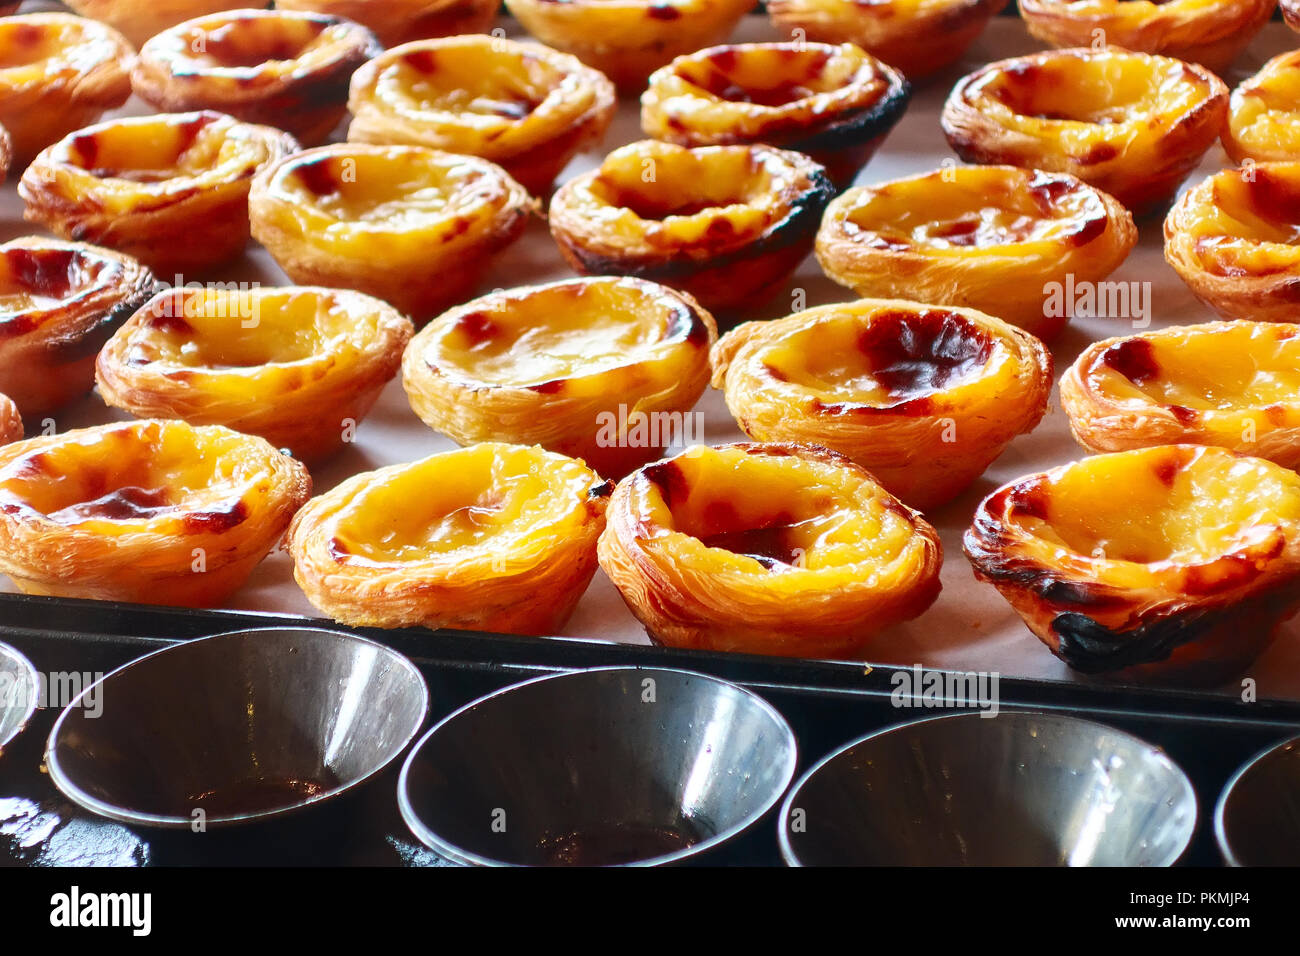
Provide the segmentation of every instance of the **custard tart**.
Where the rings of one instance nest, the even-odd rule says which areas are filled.
[[[177,418],[196,425],[218,424],[262,437],[307,463],[322,460],[355,436],[355,430],[400,365],[402,352],[414,331],[409,321],[385,302],[355,292],[317,288],[257,288],[237,292],[207,287],[162,291],[127,321],[98,355],[95,380],[105,402],[142,418]]]
[[[519,237],[536,205],[525,189],[498,166],[486,160],[419,147],[337,143],[285,157],[259,175],[253,185],[250,205],[252,232],[295,283],[355,289],[388,301],[419,323],[466,299],[485,273],[494,255]]]
[[[1292,322],[1297,318],[1296,302],[1300,285],[1300,163],[1263,163],[1236,170],[1223,170],[1186,191],[1166,217],[1164,225],[1164,257],[1199,299],[1228,319]]]
[[[24,416],[35,417],[54,410],[88,393],[93,385],[95,355],[118,327],[154,293],[155,279],[148,269],[130,257],[96,246],[28,236],[0,245],[0,391],[13,400]]]
[[[578,273],[630,275],[660,282],[688,293],[712,310],[736,309],[762,302],[775,292],[812,248],[818,223],[835,190],[822,167],[802,154],[760,145],[748,145],[689,148],[655,141],[640,141],[613,151],[598,168],[569,180],[556,192],[549,209],[550,229],[566,259]]]
[[[773,25],[801,39],[835,43],[852,42],[914,79],[930,75],[957,61],[984,30],[990,19],[1006,6],[1006,0],[811,0],[768,0],[766,7]]]
[[[1241,163],[1248,159],[1259,162],[1300,160],[1300,51],[1290,51],[1274,57],[1266,62],[1257,73],[1241,82],[1232,92],[1229,103],[1229,119],[1220,137],[1224,147],[1233,162]]]
[[[0,122],[9,132],[17,165],[26,165],[38,152],[73,131],[97,121],[104,112],[121,106],[131,94],[129,71],[135,53],[124,37],[107,25],[69,14],[49,12],[8,17],[0,21]]]
[[[505,0],[506,8],[532,36],[549,46],[572,54],[609,77],[623,92],[639,93],[651,73],[676,57],[724,41],[744,15],[754,7],[752,0],[554,0]]]
[[[1097,40],[1132,51],[1169,56],[1199,64],[1220,74],[1237,58],[1272,15],[1277,0],[1084,0],[1020,0],[1019,9],[1030,34],[1056,47],[1090,47]]]
[[[390,50],[365,65],[352,77],[349,108],[353,116],[348,135],[351,142],[417,145],[481,157],[497,163],[533,193],[545,193],[575,154],[602,139],[614,115],[616,96],[610,80],[573,57],[538,45],[479,35],[413,42]]]
[[[64,0],[67,6],[82,16],[108,24],[122,33],[137,49],[153,35],[186,20],[211,13],[248,6],[248,0]]]
[[[137,421],[105,425],[23,440],[0,448],[0,567],[24,593],[183,606],[212,606],[238,588],[284,533],[294,513],[310,496],[311,480],[304,466],[264,441],[218,426],[196,427],[177,421]]]
[[[200,271],[232,259],[244,249],[248,239],[248,195],[253,174],[298,147],[292,136],[270,127],[241,123],[221,113],[205,111],[114,119],[74,133],[41,152],[24,173],[17,189],[26,206],[23,217],[69,239],[91,241],[134,256],[161,274]]]
[[[384,45],[390,47],[417,39],[468,34],[487,33],[496,19],[500,0],[275,0],[276,9],[309,11],[341,17],[363,24],[375,33]]]
[[[247,9],[209,15],[184,22],[151,38],[143,45],[130,79],[136,94],[163,113],[210,109],[229,114],[242,121],[281,128],[309,146],[324,140],[345,116],[348,84],[355,70],[382,50],[373,34],[361,25],[337,17],[291,11]]]
[[[988,312],[1047,341],[1063,331],[1073,307],[1055,306],[1050,291],[1070,277],[1079,284],[1101,281],[1122,263],[1138,240],[1131,214],[1115,199],[1070,175],[1002,166],[961,166],[851,190],[837,198],[828,208],[817,236],[816,255],[827,277],[865,297],[910,297],[928,302],[965,306]]]
[[[1166,202],[1219,134],[1227,117],[1228,89],[1220,79],[1204,67],[1165,57],[1104,48],[1050,51],[991,63],[966,76],[956,84],[942,110],[941,123],[949,144],[965,161],[1069,173],[1111,194],[1137,216]]]
[[[1039,639],[1076,671],[1125,679],[1214,685],[1238,673],[1258,656],[1300,599],[1300,475],[1271,462],[1214,447],[1168,445],[1096,456],[1012,482],[984,499],[965,538],[965,549],[979,579],[994,584]]]
[[[403,384],[413,409],[425,423],[462,444],[491,440],[538,445],[582,460],[605,476],[616,477],[661,455],[665,446],[698,437],[690,413],[709,380],[709,349],[717,337],[713,318],[689,296],[657,284],[633,278],[597,277],[567,280],[493,293],[443,313],[414,338],[403,359]]]
[[[1300,325],[1241,321],[1176,327],[1097,342],[1084,351],[1061,379],[1061,401],[1076,440],[1090,452],[1116,451],[1174,443],[1213,445],[1264,458],[1289,468],[1300,466]]]
[[[828,447],[867,469],[885,489],[911,507],[926,510],[950,501],[986,470],[1015,436],[1032,430],[1045,414],[1052,381],[1052,357],[1044,345],[1030,334],[975,310],[880,299],[822,306],[777,320],[748,322],[721,337],[713,353],[713,386],[724,391],[727,404],[743,432],[758,441],[800,443]]]
[[[923,613],[938,595],[942,549],[936,531],[883,489],[867,471],[825,448],[780,444],[733,444],[719,447],[695,446],[673,458],[645,466],[621,481],[613,493],[599,545],[600,565],[655,643],[675,647],[816,658],[856,658],[877,632]]]
[[[288,539],[295,566],[295,577],[307,598],[328,617],[353,626],[450,628],[539,635],[553,634],[563,627],[596,571],[596,540],[604,526],[610,484],[577,460],[534,447],[485,443],[358,475],[308,503],[293,520]]]
[[[641,98],[641,126],[647,136],[685,146],[698,146],[764,143],[804,153],[823,166],[838,189],[848,186],[902,116],[910,98],[910,88],[902,74],[851,44],[791,43],[754,43],[718,46],[678,58],[652,75],[648,88]]]

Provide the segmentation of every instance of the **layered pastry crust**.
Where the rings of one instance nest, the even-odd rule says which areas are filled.
[[[1069,173],[1109,193],[1138,216],[1167,201],[1220,132],[1227,115],[1228,89],[1218,77],[1203,67],[1170,58],[1105,48],[1050,51],[991,63],[959,80],[944,106],[941,121],[948,142],[964,161],[988,164],[1002,164]]]
[[[185,606],[212,606],[236,590],[283,534],[295,512],[310,496],[311,481],[304,467],[263,440],[216,426],[196,428],[180,421],[139,421],[111,424],[29,439],[0,448],[0,567],[24,593]]]
[[[1121,264],[1136,243],[1137,231],[1130,214],[1116,199],[1070,175],[1002,166],[951,167],[844,193],[829,206],[816,239],[816,255],[827,276],[865,297],[897,298],[907,296],[924,301],[970,307],[991,313],[1048,341],[1060,333],[1070,318],[1070,308],[1055,307],[1048,290],[1070,276],[1082,284],[1102,280]]]
[[[276,0],[276,9],[310,11],[344,18],[363,24],[374,32],[385,46],[389,47],[419,39],[488,32],[495,20],[499,4],[498,0],[350,0]]]
[[[1233,91],[1230,98],[1229,118],[1221,137],[1224,148],[1234,162],[1241,163],[1248,159],[1258,161],[1290,161],[1300,158],[1300,83],[1300,51],[1290,51],[1274,57],[1266,62],[1257,73],[1241,82]]]
[[[858,657],[869,639],[883,629],[921,614],[938,595],[942,548],[933,527],[882,489],[868,472],[828,449],[794,445],[735,444],[718,447],[696,446],[671,459],[648,465],[621,481],[613,494],[599,548],[600,565],[655,643],[678,647],[815,658]]]
[[[463,444],[492,440],[537,445],[583,460],[603,475],[616,477],[662,454],[664,446],[698,438],[690,412],[709,382],[709,350],[717,335],[712,316],[688,296],[657,284],[630,278],[598,277],[568,280],[494,293],[453,309],[434,320],[411,342],[403,362],[403,384],[412,407],[426,424]]]
[[[650,73],[679,56],[722,42],[754,4],[750,0],[553,0],[506,0],[507,9],[529,33],[547,45],[572,54],[609,77],[622,91],[640,93]]]
[[[911,90],[902,74],[851,44],[757,43],[717,46],[678,58],[653,74],[641,100],[641,124],[646,136],[686,146],[762,143],[803,152],[823,166],[838,189],[849,185],[906,110]]]
[[[1271,16],[1277,0],[1123,0],[1020,0],[1020,10],[1030,34],[1056,47],[1091,47],[1099,34],[1106,43],[1130,50],[1172,57],[1200,64],[1220,74],[1236,59]]]
[[[1164,257],[1201,301],[1229,319],[1289,322],[1296,318],[1297,290],[1300,286],[1300,163],[1263,163],[1239,170],[1223,170],[1186,191],[1170,211],[1164,222]]]
[[[990,19],[1006,6],[1007,0],[876,0],[867,4],[851,0],[769,0],[766,6],[773,24],[785,32],[802,31],[800,38],[834,43],[849,42],[854,43],[915,79],[929,75],[957,61],[985,28]]]
[[[497,165],[476,157],[461,156],[420,147],[340,144],[303,151],[267,168],[254,182],[250,204],[252,231],[295,283],[355,289],[388,301],[419,323],[468,297],[497,252],[518,238],[536,205],[524,188]]]
[[[782,284],[811,248],[819,220],[834,191],[822,167],[802,154],[760,145],[688,148],[654,141],[640,141],[613,151],[598,168],[569,180],[555,194],[549,210],[550,229],[567,261],[580,273],[630,275],[660,282],[687,292],[711,310],[734,309],[764,301]]]
[[[538,45],[479,35],[413,42],[388,51],[361,68],[352,78],[349,106],[353,116],[348,135],[351,142],[416,145],[479,156],[497,163],[533,193],[544,193],[575,154],[602,139],[614,115],[616,96],[610,80],[573,57]]]
[[[20,440],[24,437],[24,425],[17,405],[6,395],[0,394],[0,445],[7,444]]]
[[[486,443],[355,476],[304,506],[289,531],[289,546],[295,562],[295,577],[309,600],[331,618],[354,626],[451,628],[525,634],[553,634],[563,627],[594,573],[596,539],[603,528],[610,485],[581,462],[534,447]]]
[[[121,106],[131,94],[129,72],[135,53],[124,37],[109,26],[71,14],[46,12],[8,17],[0,21],[0,123],[10,132],[14,156],[19,164],[25,164],[41,150],[74,131],[95,122],[106,111]]]
[[[1213,445],[1268,459],[1291,469],[1300,465],[1300,325],[1240,321],[1176,327],[1097,342],[1085,350],[1061,378],[1061,400],[1076,440],[1089,451],[1102,452],[1178,443]]]
[[[142,418],[178,418],[196,425],[217,424],[262,437],[306,462],[317,462],[350,441],[385,384],[397,373],[403,350],[414,331],[408,319],[384,302],[356,292],[318,288],[256,288],[237,292],[205,287],[163,291],[132,316],[101,351],[96,364],[96,381],[105,402]]]
[[[758,441],[806,443],[834,449],[869,471],[886,489],[913,508],[930,509],[951,500],[979,476],[1015,436],[1034,429],[1045,413],[1052,380],[1052,357],[1038,338],[975,310],[924,305],[900,300],[863,300],[852,303],[822,306],[778,320],[748,322],[723,336],[713,352],[713,385],[724,391],[728,407],[744,432]]]
[[[154,293],[155,281],[152,273],[135,259],[100,247],[29,236],[0,245],[0,391],[14,401],[23,414],[34,418],[59,408],[89,392],[93,384],[95,355],[118,327]]]
[[[229,114],[242,121],[281,128],[309,146],[324,140],[345,115],[348,84],[355,70],[382,50],[373,34],[361,25],[335,17],[291,11],[247,9],[192,19],[155,36],[145,43],[130,77],[135,93],[163,113],[210,109]]]
[[[248,194],[253,174],[298,147],[292,136],[270,127],[241,123],[223,114],[204,111],[110,120],[72,134],[42,152],[25,171],[18,188],[25,205],[24,217],[66,238],[90,241],[135,256],[161,274],[200,271],[236,257],[248,241]]]
[[[185,20],[212,13],[249,6],[248,0],[67,0],[67,6],[82,16],[106,23],[119,31],[137,48],[144,44],[149,38]],[[285,2],[276,6],[288,6]]]
[[[964,546],[979,578],[995,585],[1038,638],[1075,670],[1127,679],[1214,685],[1234,675],[1255,659],[1294,609],[1300,572],[1300,476],[1271,462],[1212,447],[1169,445],[1092,457],[1012,482],[990,495],[979,507]]]

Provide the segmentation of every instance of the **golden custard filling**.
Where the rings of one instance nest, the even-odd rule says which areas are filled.
[[[1253,76],[1242,82],[1231,94],[1229,125],[1223,137],[1225,147],[1236,162],[1248,157],[1261,161],[1288,161],[1300,154],[1300,134],[1297,130],[1300,119],[1300,51],[1291,51],[1272,58]]]
[[[227,78],[233,82],[271,81],[306,74],[327,68],[340,58],[349,55],[356,44],[356,29],[354,25],[317,16],[277,11],[240,11],[197,18],[162,33],[149,41],[144,52],[153,58],[166,62],[174,76],[198,75]]]
[[[1300,265],[1300,163],[1257,165],[1248,177],[1236,170],[1226,170],[1216,174],[1192,190],[1184,201],[1187,205],[1180,218],[1180,227],[1190,230],[1194,253],[1202,268],[1223,277],[1264,276],[1285,271]]]
[[[47,15],[0,19],[0,91],[10,94],[56,82],[73,80],[99,64],[116,62],[121,52],[116,36],[99,29],[97,23],[66,15]]]

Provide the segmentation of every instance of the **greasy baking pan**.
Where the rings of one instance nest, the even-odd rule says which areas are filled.
[[[443,861],[416,841],[399,816],[395,768],[333,803],[275,823],[208,834],[139,830],[92,816],[59,795],[41,767],[44,744],[58,711],[44,708],[0,758],[0,865],[318,864],[440,865]],[[538,675],[616,664],[687,669],[726,679],[755,691],[777,708],[796,732],[800,774],[829,753],[875,730],[946,713],[970,713],[971,708],[900,707],[917,675],[904,670],[812,661],[794,661],[601,643],[416,630],[362,631],[410,656],[430,686],[429,722],[434,724],[478,697]],[[1079,714],[1131,733],[1164,749],[1191,779],[1200,809],[1197,831],[1182,863],[1212,865],[1219,863],[1210,818],[1218,794],[1239,766],[1255,753],[1300,732],[1300,704],[1279,702],[1242,703],[1234,699],[1156,690],[1113,688],[1007,678],[998,682],[998,707]],[[254,627],[303,624],[300,619],[229,612],[207,612],[5,595],[0,598],[0,637],[28,656],[54,689],[77,673],[85,680],[182,639]],[[707,860],[712,863],[777,865],[780,861],[775,821],[769,820]],[[959,689],[954,703],[975,703]]]

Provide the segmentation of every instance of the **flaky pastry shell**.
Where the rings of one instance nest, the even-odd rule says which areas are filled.
[[[1271,460],[1290,469],[1300,466],[1300,325],[1240,321],[1181,326],[1098,342],[1086,349],[1060,379],[1061,401],[1076,440],[1089,451],[1104,452],[1178,443],[1212,445]]]
[[[802,39],[835,43],[852,42],[915,79],[930,75],[957,61],[985,29],[990,19],[1006,6],[1007,0],[875,0],[867,4],[855,0],[770,0],[766,5],[772,23],[782,31]]]
[[[654,642],[668,646],[811,658],[855,658],[875,633],[924,612],[938,595],[942,548],[933,527],[882,489],[868,472],[825,448],[780,444],[736,444],[717,447],[695,446],[673,458],[643,467],[619,483],[610,502],[606,528],[599,541],[599,563]]]
[[[1006,166],[958,166],[876,185],[853,188],[833,201],[824,216],[816,241],[816,255],[827,276],[864,297],[911,298],[926,302],[970,307],[995,315],[1048,341],[1063,331],[1072,310],[1054,306],[1049,290],[1071,276],[1078,283],[1101,281],[1123,262],[1137,241],[1137,231],[1129,212],[1114,198],[1072,176]]]
[[[6,444],[20,440],[24,437],[24,426],[20,412],[15,402],[6,395],[0,394],[0,445]]]
[[[307,598],[328,616],[346,624],[383,627],[419,626],[530,634],[552,634],[562,628],[594,575],[596,538],[603,528],[610,484],[579,461],[534,447],[485,443],[358,475],[308,503],[294,520],[288,536],[295,577]]]
[[[1039,639],[1075,670],[1129,680],[1214,685],[1238,673],[1259,655],[1300,599],[1300,476],[1275,464],[1214,447],[1167,445],[1092,457],[1012,482],[984,499],[965,538],[965,550],[979,579],[994,584]]]
[[[570,53],[608,76],[624,93],[639,94],[650,74],[676,57],[724,41],[744,15],[754,6],[752,0],[537,0],[506,0],[506,7],[530,34],[549,46]]]
[[[283,129],[306,146],[323,141],[345,116],[348,84],[355,70],[382,50],[373,34],[362,25],[336,17],[292,11],[243,9],[188,20],[157,35],[143,45],[130,78],[135,94],[164,113],[209,109],[226,113],[241,121]]]
[[[765,301],[779,288],[810,250],[822,214],[834,192],[823,168],[801,153],[760,145],[723,146],[688,148],[656,141],[639,141],[611,152],[598,168],[570,179],[556,192],[549,209],[550,230],[568,263],[581,274],[627,274],[659,282],[687,292],[711,310],[733,310]]]
[[[950,146],[967,162],[1011,165],[1071,174],[1113,195],[1137,216],[1166,203],[1219,134],[1227,117],[1228,91],[1222,80],[1203,67],[1170,58],[1109,48],[1049,51],[990,63],[960,80],[949,95],[940,119]]]
[[[1229,102],[1229,117],[1221,136],[1224,149],[1235,163],[1242,163],[1249,159],[1259,162],[1296,160],[1300,155],[1300,79],[1300,51],[1289,51],[1271,58],[1254,75],[1243,80],[1232,92]]]
[[[1168,56],[1196,63],[1218,73],[1225,71],[1269,20],[1277,0],[1112,0],[1019,0],[1020,13],[1030,34],[1056,47],[1083,47],[1093,45],[1099,35],[1107,43],[1134,51]]]
[[[905,112],[911,89],[901,73],[851,44],[836,45],[803,42],[734,44],[713,47],[680,57],[655,72],[641,98],[641,126],[647,136],[685,146],[762,143],[802,152],[823,166],[837,189],[848,186]]]
[[[276,9],[309,11],[341,17],[363,24],[374,32],[385,46],[389,47],[419,39],[488,32],[496,18],[500,0],[276,0]]]
[[[353,142],[414,145],[480,156],[501,166],[534,194],[545,193],[575,154],[602,139],[613,117],[617,98],[611,81],[576,58],[539,45],[483,35],[474,35],[412,42],[387,51],[358,70],[352,79],[348,106],[353,116],[347,138]]]
[[[1255,164],[1214,174],[1187,190],[1169,212],[1164,223],[1164,256],[1169,263],[1199,299],[1228,319],[1289,322],[1296,320],[1297,289],[1300,285],[1300,246],[1295,242],[1300,221],[1300,162]]]
[[[250,6],[250,0],[66,0],[66,5],[80,15],[108,24],[125,36],[137,49],[155,34],[191,18],[216,12]]]
[[[262,440],[217,426],[196,428],[180,421],[137,421],[105,425],[28,439],[0,448],[0,568],[25,593],[182,606],[212,606],[237,589],[283,534],[295,512],[309,497],[312,483],[305,467]]]
[[[270,127],[241,123],[223,114],[205,111],[110,120],[71,134],[40,153],[21,177],[18,190],[25,204],[24,218],[67,238],[92,242],[132,255],[163,276],[205,270],[240,255],[248,240],[248,193],[254,173],[297,148],[292,136]]]
[[[93,385],[95,356],[116,329],[155,292],[153,273],[133,258],[100,247],[39,237],[25,237],[0,245],[0,390],[15,402],[23,414],[33,419],[59,408],[87,393]]]
[[[839,452],[869,471],[891,493],[913,508],[926,510],[950,501],[986,470],[1015,436],[1032,430],[1045,414],[1052,381],[1052,357],[1038,338],[976,310],[881,299],[823,306],[776,320],[747,322],[722,337],[713,351],[713,386],[724,391],[727,405],[744,433],[759,441],[821,445]]]
[[[259,436],[307,463],[319,461],[354,439],[357,427],[400,365],[402,352],[414,331],[409,320],[386,303],[360,293],[332,289],[260,287],[236,291],[213,288],[184,288],[161,292],[136,312],[113,336],[97,357],[95,376],[103,401],[142,418],[178,418],[196,425],[216,424]]]
[[[105,111],[122,106],[131,93],[129,73],[135,53],[124,37],[107,25],[66,13],[45,12],[8,17],[0,21],[0,122],[11,134],[16,165],[25,165],[40,151],[73,131],[94,123]]]
[[[462,444],[493,440],[536,445],[583,460],[603,475],[616,478],[660,455],[666,445],[698,439],[690,413],[709,380],[709,349],[717,337],[713,317],[687,295],[642,279],[595,276],[491,293],[442,314],[417,335],[408,348],[403,361],[403,384],[413,409],[425,423]]]
[[[536,204],[525,189],[498,166],[483,159],[412,146],[386,146],[348,143],[314,148],[284,158],[256,177],[250,199],[251,230],[295,283],[353,289],[384,299],[420,323],[469,297],[496,253],[519,237]]]

